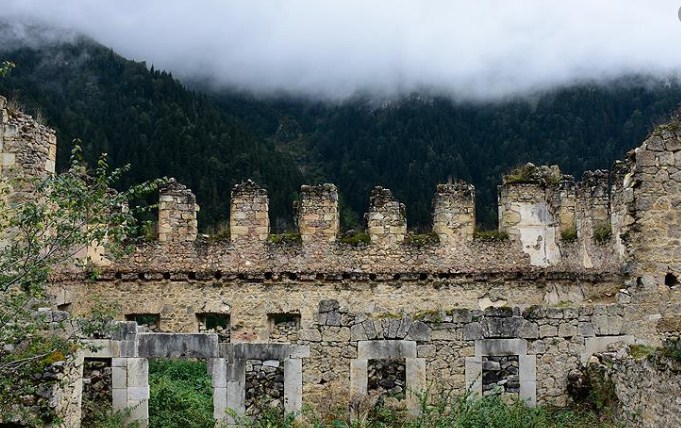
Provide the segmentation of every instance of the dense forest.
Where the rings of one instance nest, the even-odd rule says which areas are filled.
[[[0,79],[0,92],[29,113],[39,117],[56,130],[59,139],[58,154],[58,168],[63,168],[68,159],[72,140],[81,139],[85,154],[92,160],[106,152],[114,166],[130,164],[131,168],[123,185],[164,176],[175,177],[194,191],[201,207],[199,220],[204,227],[227,221],[229,211],[229,195],[232,185],[250,177],[268,188],[272,210],[278,217],[292,218],[291,200],[304,179],[292,159],[277,151],[269,140],[255,137],[250,131],[222,111],[204,95],[185,89],[170,73],[147,68],[145,64],[126,60],[109,49],[88,40],[81,40],[74,44],[61,44],[38,49],[25,48],[2,54],[2,59],[13,61],[17,65],[8,78]]]
[[[360,227],[373,185],[389,187],[407,206],[409,227],[426,229],[430,221],[431,202],[436,183],[460,178],[476,184],[478,200],[478,222],[484,227],[493,227],[496,220],[496,187],[505,171],[523,162],[558,164],[564,172],[579,176],[586,170],[606,168],[643,140],[655,124],[665,119],[681,102],[681,85],[676,80],[663,81],[632,77],[599,85],[589,82],[527,97],[485,104],[456,102],[449,98],[414,93],[399,100],[377,100],[364,96],[338,103],[286,98],[261,99],[247,94],[212,91],[194,82],[190,91],[168,73],[125,59],[93,41],[82,39],[74,42],[0,53],[0,59],[17,63],[9,78],[0,80],[0,93],[19,101],[28,113],[37,113],[57,131],[61,142],[59,160],[63,166],[72,139],[81,138],[89,157],[107,151],[114,165],[132,164],[127,183],[160,176],[173,176],[193,189],[201,206],[200,221],[203,228],[227,221],[230,186],[243,179],[252,178],[269,189],[272,223],[277,231],[292,227],[291,204],[301,183],[333,182],[340,187],[343,228]]]

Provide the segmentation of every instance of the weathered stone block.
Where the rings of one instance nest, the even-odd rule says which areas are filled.
[[[353,341],[368,340],[368,337],[365,331],[363,324],[354,324],[350,329],[350,340]]]
[[[428,325],[420,321],[416,321],[411,324],[407,338],[412,340],[419,341],[426,341],[430,340],[430,329]]]
[[[372,359],[417,358],[416,346],[416,342],[412,341],[382,340],[384,341],[362,341],[358,342],[358,358],[367,360]]]
[[[541,325],[539,328],[539,335],[541,338],[550,337],[554,337],[558,335],[558,330],[556,326],[550,325],[546,324],[548,325]]]
[[[463,331],[464,339],[467,340],[478,340],[484,338],[484,331],[481,322],[475,322],[464,325]]]

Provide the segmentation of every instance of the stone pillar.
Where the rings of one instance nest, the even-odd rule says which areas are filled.
[[[516,182],[504,177],[504,184],[499,187],[499,227],[502,232],[506,232],[510,238],[520,242],[523,251],[528,254],[532,265],[544,267],[557,264],[560,259],[560,252],[557,242],[557,223],[554,217],[553,208],[547,199],[547,183],[540,180]]]
[[[324,243],[334,243],[339,230],[338,197],[337,187],[332,184],[322,184],[324,185],[312,186],[305,185],[301,187],[301,199],[298,208],[297,220],[303,244]]]
[[[213,416],[216,421],[222,421],[226,418],[227,402],[227,373],[226,358],[216,358],[210,360],[208,365],[213,387],[213,396],[214,414]]]
[[[269,204],[267,191],[250,180],[240,184],[236,184],[233,188],[231,194],[230,221],[230,238],[233,243],[238,244],[252,244],[265,242],[268,236],[270,228],[268,208]]]
[[[112,407],[114,411],[121,410],[130,410],[129,421],[135,421],[144,426],[148,425],[149,416],[148,407],[149,395],[148,372],[148,360],[144,358],[112,358],[112,396],[113,400]]]
[[[576,229],[577,198],[576,187],[573,177],[566,175],[560,184],[557,193],[556,191],[557,200],[555,204],[557,207],[557,218],[559,225],[559,230],[562,232]]]
[[[372,244],[387,246],[398,244],[404,241],[407,229],[406,218],[406,210],[405,205],[394,199],[391,190],[377,186],[371,191],[369,211],[367,216],[368,230]]]
[[[174,179],[170,179],[169,183],[160,191],[158,213],[158,240],[161,242],[172,242],[195,241],[197,236],[198,226],[196,217],[199,207],[196,203],[195,195],[185,186],[179,183]]]
[[[610,228],[610,206],[609,175],[608,171],[600,170],[585,172],[579,185],[577,190],[578,204],[578,227],[585,242],[593,241],[594,231],[598,228]]]
[[[433,202],[433,230],[438,236],[441,243],[447,245],[455,244],[467,241],[473,238],[475,227],[475,190],[474,186],[462,181],[448,184],[439,184],[436,189],[436,193]]]

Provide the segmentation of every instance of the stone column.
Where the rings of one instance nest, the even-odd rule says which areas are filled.
[[[388,189],[377,186],[371,191],[369,211],[367,217],[368,229],[372,245],[390,246],[398,244],[404,241],[407,229],[406,218],[406,210],[405,205],[394,199],[392,192]]]
[[[238,245],[261,244],[265,242],[268,236],[270,229],[268,208],[269,204],[267,191],[250,180],[233,186],[231,194],[230,221],[230,238],[232,242]]]
[[[455,245],[472,239],[475,229],[475,190],[474,186],[462,181],[448,184],[438,184],[433,202],[433,231],[438,235],[440,242],[445,245]]]
[[[160,191],[158,213],[158,240],[161,242],[174,242],[195,241],[197,236],[198,227],[196,215],[199,210],[195,196],[187,187],[179,183],[174,179],[170,179],[169,183]]]
[[[298,212],[297,219],[302,241],[304,245],[309,244],[331,243],[335,242],[339,229],[338,198],[338,194],[336,186],[332,184],[325,184],[316,186],[309,186],[305,185],[301,187],[301,199],[297,208]]]
[[[213,398],[214,412],[213,416],[216,421],[224,421],[226,417],[227,403],[227,373],[226,358],[215,358],[210,360],[208,365],[213,387]]]

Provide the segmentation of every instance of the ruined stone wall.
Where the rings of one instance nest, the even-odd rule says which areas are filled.
[[[143,375],[147,357],[205,357],[213,360],[216,410],[235,404],[246,409],[245,397],[247,372],[254,392],[263,392],[271,403],[281,398],[281,366],[285,374],[283,409],[299,409],[302,401],[322,409],[361,402],[384,378],[396,377],[389,389],[406,386],[406,394],[397,400],[413,413],[417,402],[416,391],[434,381],[434,388],[462,395],[467,389],[480,394],[498,387],[531,403],[566,404],[567,374],[607,347],[635,343],[656,345],[680,333],[681,217],[681,139],[675,123],[659,129],[612,172],[586,173],[579,184],[554,168],[532,166],[513,178],[507,177],[499,189],[499,204],[500,234],[489,237],[475,232],[475,188],[461,181],[436,187],[432,229],[438,240],[408,240],[405,208],[388,189],[376,188],[369,197],[367,223],[370,243],[344,244],[339,239],[338,193],[335,185],[303,186],[296,206],[300,240],[269,240],[268,192],[250,181],[237,185],[231,193],[230,240],[217,240],[198,235],[196,198],[191,190],[173,180],[159,194],[158,239],[136,244],[132,255],[114,263],[100,266],[97,280],[66,268],[51,276],[50,290],[55,305],[85,317],[97,303],[113,307],[119,320],[151,315],[159,333],[138,331],[108,345],[105,358],[115,358],[114,371],[128,373],[113,384],[113,400],[120,405],[145,402],[148,387]],[[3,107],[1,128],[3,176],[11,178],[15,171],[42,174],[54,169],[54,133]],[[166,333],[190,333],[188,340]],[[136,413],[141,421],[148,416],[141,407]]]
[[[2,155],[2,160],[0,172],[7,178],[30,177],[44,177],[46,173],[55,173],[56,147],[57,141],[54,131],[38,123],[30,116],[7,106],[6,98],[0,97],[0,151]]]
[[[623,425],[648,428],[681,426],[681,403],[679,399],[681,395],[681,363],[673,358],[665,357],[653,354],[648,357],[643,356],[636,359],[629,354],[625,348],[597,354],[590,359],[589,366],[590,373],[599,373],[604,377],[596,379],[602,383],[598,387],[612,387],[617,400],[615,412],[616,417]]]
[[[43,178],[50,173],[54,173],[55,169],[57,141],[54,131],[38,123],[31,117],[15,109],[8,106],[6,98],[0,97],[0,175],[11,183],[13,187],[13,192],[10,196],[10,202],[17,201],[29,196],[26,192],[30,191],[29,183],[20,181],[38,178]]]
[[[623,225],[620,235],[623,242],[625,256],[624,269],[631,275],[626,287],[635,299],[666,299],[677,292],[681,269],[681,135],[679,129],[680,117],[667,125],[658,127],[642,145],[629,154],[628,163],[621,169],[628,168],[628,172],[620,174],[621,186],[625,193],[622,203],[625,207],[622,211]]]

